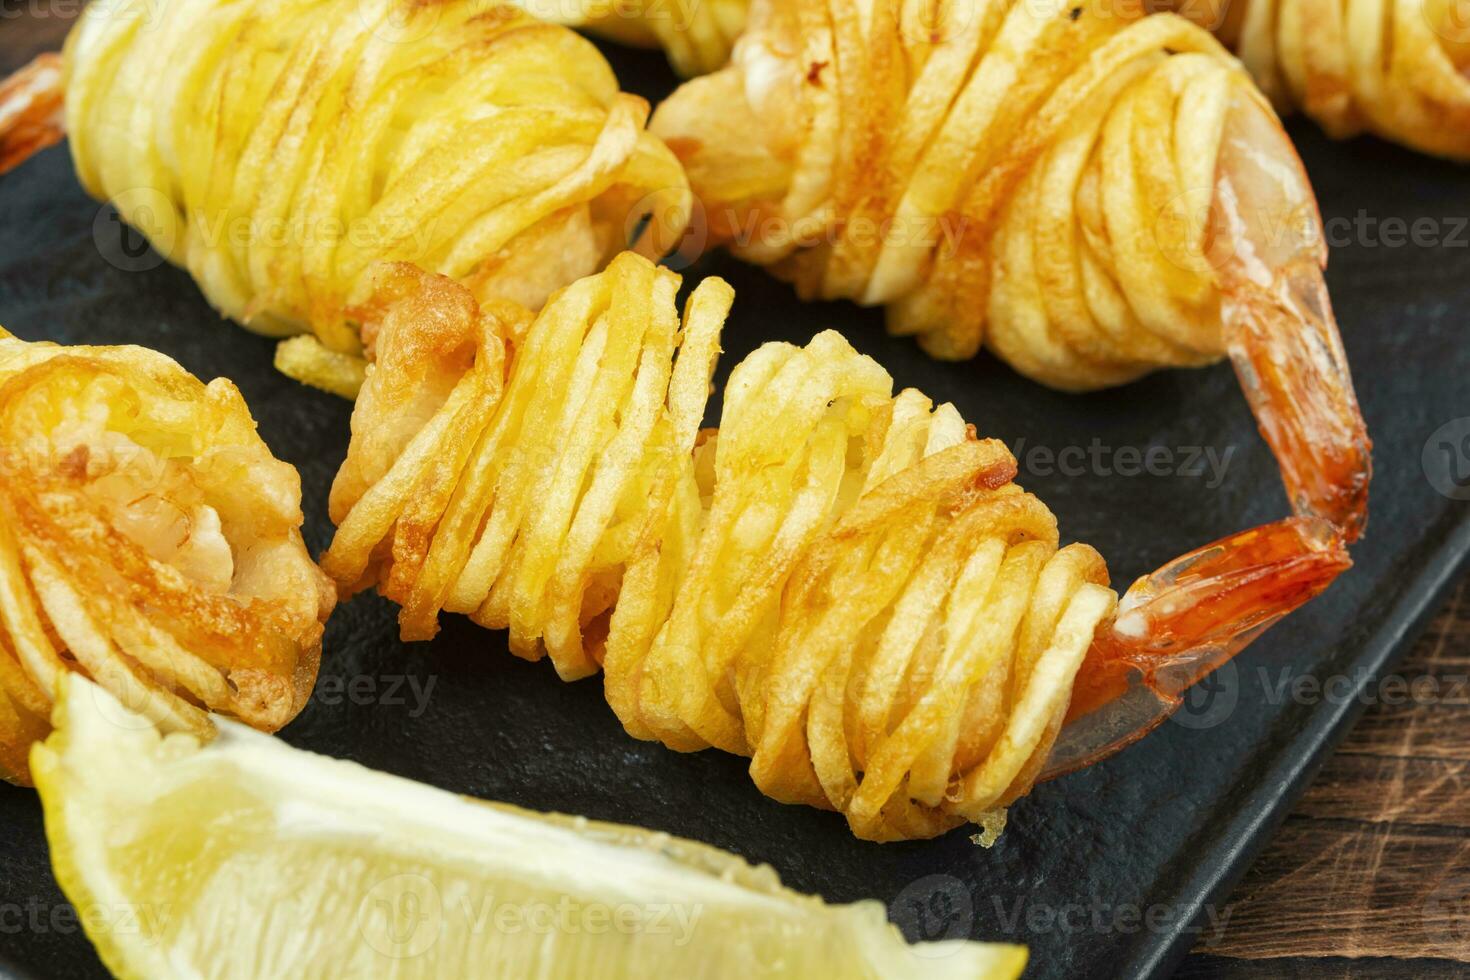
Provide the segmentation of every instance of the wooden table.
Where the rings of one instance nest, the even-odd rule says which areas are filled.
[[[1177,978],[1428,978],[1470,976],[1470,580],[1466,578],[1393,677],[1382,679],[1358,723],[1228,900],[1229,922],[1219,940],[1198,945]]]
[[[1437,696],[1371,707],[1227,903],[1230,916],[1222,938],[1198,947],[1178,975],[1185,978],[1372,977],[1427,978],[1470,975],[1470,675],[1470,582],[1467,578],[1401,669],[1403,679],[1436,678]],[[57,48],[79,5],[67,0],[48,5],[26,5],[0,0],[4,46],[0,48],[0,71],[7,72],[36,53]]]

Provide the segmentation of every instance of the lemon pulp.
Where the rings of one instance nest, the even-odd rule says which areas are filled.
[[[959,941],[907,945],[875,901],[834,907],[783,888],[773,870],[706,846],[654,832],[483,803],[348,763],[296,750],[271,737],[226,721],[211,744],[185,734],[163,735],[96,686],[74,674],[63,683],[54,735],[33,750],[32,767],[42,797],[56,874],[108,968],[124,978],[309,976],[579,978],[1016,977],[1026,961],[1024,948]]]

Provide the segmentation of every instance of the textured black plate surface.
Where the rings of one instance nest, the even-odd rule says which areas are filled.
[[[1470,550],[1470,513],[1454,481],[1470,474],[1470,353],[1463,341],[1470,304],[1470,172],[1370,141],[1333,145],[1299,122],[1291,127],[1314,179],[1335,246],[1329,280],[1377,453],[1371,524],[1352,572],[1217,675],[1186,712],[1127,752],[1086,772],[1040,787],[1012,810],[1009,829],[988,852],[959,831],[935,841],[880,846],[853,840],[839,816],[765,800],[748,781],[742,760],[712,752],[685,756],[625,737],[593,680],[562,685],[549,667],[509,657],[503,636],[452,616],[432,644],[399,644],[390,605],[369,595],[342,607],[329,626],[318,696],[283,735],[292,744],[478,796],[645,825],[709,842],[775,866],[790,885],[839,901],[878,898],[912,938],[963,935],[1028,943],[1033,977],[1160,975],[1221,922],[1227,890],[1357,712],[1353,694],[1407,647]],[[721,375],[765,339],[801,340],[834,325],[905,384],[955,402],[980,431],[1016,447],[1024,482],[1057,512],[1065,537],[1095,544],[1122,585],[1183,551],[1287,512],[1274,463],[1255,430],[1228,366],[1162,374],[1117,391],[1085,397],[1062,396],[1026,382],[986,356],[973,364],[935,364],[908,341],[884,336],[880,314],[843,304],[804,305],[761,272],[714,256],[688,273],[725,275],[738,289]],[[310,546],[319,551],[328,541],[325,492],[346,447],[348,405],[285,380],[271,370],[273,344],[219,320],[184,273],[134,252],[110,212],[84,196],[60,147],[0,179],[0,322],[25,339],[151,345],[202,377],[229,376],[242,388],[269,444],[302,471]],[[0,785],[0,959],[19,975],[80,978],[104,974],[49,873],[40,809],[33,793]],[[609,51],[628,86],[656,98],[672,81],[658,56]],[[1292,696],[1294,677],[1343,678],[1330,697]],[[1420,218],[1418,242],[1393,243]],[[1150,446],[1155,452],[1153,472],[1137,472]]]

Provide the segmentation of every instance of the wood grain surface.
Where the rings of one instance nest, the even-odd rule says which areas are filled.
[[[1470,976],[1470,579],[1465,579],[1399,669],[1366,688],[1364,714],[1227,902],[1228,922],[1222,936],[1200,944],[1179,972],[1178,978],[1352,977],[1429,978]]]
[[[1434,978],[1470,976],[1470,579],[1465,579],[1397,673],[1369,687],[1371,704],[1342,747],[1326,764],[1302,800],[1225,905],[1230,917],[1222,934],[1199,945],[1178,973],[1178,978]],[[57,48],[81,4],[65,0],[0,0],[0,70],[8,72],[42,51]]]

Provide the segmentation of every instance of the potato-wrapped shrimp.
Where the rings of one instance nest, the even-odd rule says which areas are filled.
[[[751,24],[729,68],[686,84],[658,109],[651,126],[683,160],[705,213],[710,240],[794,282],[802,297],[839,298],[886,307],[890,330],[917,336],[925,351],[945,359],[971,358],[983,343],[1022,373],[1055,388],[1082,390],[1120,384],[1159,367],[1205,365],[1231,355],[1299,512],[1328,518],[1356,538],[1365,516],[1369,447],[1321,273],[1326,256],[1316,204],[1296,156],[1268,104],[1241,69],[1207,33],[1171,13],[1139,18],[1110,0],[1051,6],[1000,0],[941,0],[936,4],[803,0],[785,4],[755,0]]]
[[[1461,161],[1470,161],[1470,16],[1461,0],[1353,0],[1340,4],[1317,3],[1312,0],[1179,0],[1170,4],[1183,15],[1211,29],[1236,52],[1261,87],[1281,110],[1299,109],[1338,139],[1367,131],[1421,151]]]
[[[1306,0],[1144,0],[1149,9],[1171,9],[1211,31],[1237,53],[1261,89],[1283,113],[1298,108],[1338,139],[1368,131],[1421,151],[1458,160],[1470,160],[1470,19],[1461,0],[1393,0],[1332,5]],[[659,4],[610,0],[519,0],[520,5],[548,19],[588,28],[627,43],[665,46],[678,70],[687,77],[724,67],[733,42],[744,30],[751,0]],[[943,21],[942,4],[910,4],[914,31]],[[686,24],[679,34],[669,28]]]
[[[676,71],[686,78],[716,70],[727,62],[734,42],[745,28],[750,0],[512,0],[520,7],[543,20],[586,29],[600,36],[634,46],[663,48]]]
[[[880,840],[928,837],[971,821],[997,833],[1007,807],[1041,777],[1099,758],[1157,724],[1179,701],[1180,691],[1326,585],[1349,564],[1340,539],[1325,522],[1296,518],[1215,543],[1138,582],[1119,605],[1100,555],[1083,543],[1060,547],[1056,520],[1039,500],[1012,483],[1017,464],[1000,442],[979,439],[953,408],[906,389],[895,396],[887,372],[828,330],[803,347],[767,343],[733,370],[718,429],[699,429],[731,290],[718,279],[699,284],[680,319],[675,306],[679,277],[631,253],[555,295],[533,321],[512,309],[480,310],[462,286],[406,266],[382,269],[372,315],[376,358],[355,411],[353,441],[331,499],[339,531],[322,564],[346,591],[375,585],[400,603],[404,637],[432,637],[440,611],[464,612],[485,626],[509,629],[511,650],[532,660],[547,654],[567,680],[603,669],[606,697],[630,734],[687,752],[712,746],[751,757],[751,776],[768,796],[842,811],[857,836]]]
[[[192,273],[211,303],[226,315],[268,336],[310,335],[284,348],[279,363],[286,372],[349,395],[361,381],[361,341],[349,308],[362,270],[378,260],[408,260],[461,280],[481,299],[503,296],[534,308],[553,290],[597,269],[636,238],[636,247],[654,252],[687,221],[689,194],[680,166],[664,145],[645,131],[647,103],[620,91],[612,71],[591,43],[565,28],[537,22],[515,8],[469,0],[121,0],[89,6],[67,40],[60,74],[51,54],[12,80],[0,105],[0,154],[13,165],[39,138],[56,93],[65,89],[65,125],[78,175],[90,194],[110,202],[166,256]]]
[[[0,443],[5,471],[0,490],[0,741],[0,777],[25,783],[29,745],[48,731],[49,704],[60,674],[80,670],[164,729],[209,733],[208,711],[225,713],[263,730],[276,730],[302,710],[316,678],[324,623],[336,600],[335,588],[309,558],[301,538],[300,478],[291,466],[272,457],[237,390],[228,380],[202,384],[161,354],[137,347],[71,347],[23,342],[0,330]]]

